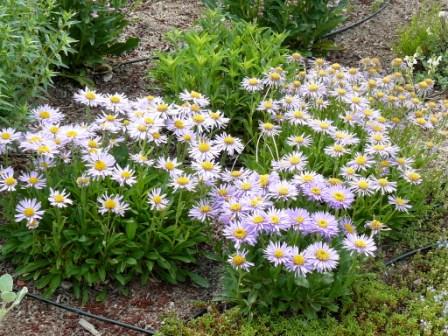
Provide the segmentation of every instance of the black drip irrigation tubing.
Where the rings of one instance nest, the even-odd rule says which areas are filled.
[[[127,329],[143,333],[147,335],[155,335],[156,330],[150,329],[145,329],[119,321],[115,320],[102,316],[93,314],[77,308],[70,306],[58,303],[35,294],[27,293],[27,297],[28,296],[34,299],[45,303],[68,311],[73,313],[100,321],[113,324]],[[401,255],[385,261],[385,266],[391,266],[398,262],[405,260],[418,253],[422,253],[427,252],[433,248],[448,247],[448,241],[439,241],[439,242],[428,245],[406,252]],[[205,309],[201,310],[192,317],[192,319],[197,318],[205,314],[208,310]]]
[[[97,315],[81,310],[81,309],[62,304],[53,301],[32,293],[27,293],[26,295],[34,299],[45,303],[71,312],[79,315],[88,317],[100,321],[109,323],[128,329],[143,333],[147,335],[155,335],[156,331],[152,329],[145,329],[132,325],[119,321],[114,320],[103,316]]]
[[[333,37],[334,36],[354,28],[370,20],[379,14],[387,7],[391,4],[392,0],[386,0],[383,4],[378,10],[371,14],[358,21],[354,22],[354,23],[331,32],[323,36],[325,38]]]

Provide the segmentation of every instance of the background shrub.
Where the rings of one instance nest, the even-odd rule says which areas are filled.
[[[138,45],[138,38],[132,37],[123,42],[119,41],[120,36],[124,29],[128,23],[124,9],[131,4],[126,0],[100,0],[96,1],[88,0],[56,0],[58,10],[68,11],[74,13],[74,18],[75,22],[70,28],[70,36],[77,41],[72,46],[75,52],[66,56],[63,61],[72,71],[79,72],[80,68],[87,66],[92,66],[102,64],[105,56],[110,55],[119,55],[134,48]]]
[[[210,98],[212,108],[223,111],[227,117],[231,118],[230,131],[244,134],[247,140],[253,133],[253,128],[248,125],[248,112],[253,102],[252,98],[246,94],[241,87],[242,78],[254,76],[270,68],[285,63],[286,48],[281,47],[286,35],[274,33],[271,29],[259,27],[252,23],[228,21],[221,15],[216,12],[209,12],[206,17],[199,21],[199,27],[184,32],[174,31],[168,34],[168,39],[172,43],[174,50],[170,52],[163,52],[158,54],[159,59],[150,74],[167,94],[177,97],[178,93],[185,89],[199,91]]]
[[[29,0],[5,0],[0,3],[0,96],[0,124],[11,124],[21,121],[26,113],[26,105],[30,98],[38,96],[48,87],[56,73],[54,71],[54,67],[65,67],[60,55],[68,55],[73,50],[69,47],[74,40],[69,36],[68,29],[73,25],[72,16],[66,12],[58,12],[56,2],[52,0],[37,1]],[[53,20],[54,24],[48,24]]]
[[[287,35],[285,42],[289,45],[302,50],[324,50],[329,48],[332,44],[322,39],[325,35],[334,29],[344,21],[343,11],[347,4],[346,0],[334,2],[326,0],[300,0],[296,1],[280,0],[250,0],[246,1],[234,0],[202,0],[209,8],[221,8],[224,12],[229,14],[233,17],[256,23],[264,27],[268,27],[277,32],[285,32]]]

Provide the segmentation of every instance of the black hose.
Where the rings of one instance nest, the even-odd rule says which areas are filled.
[[[385,266],[390,266],[397,262],[404,260],[418,253],[422,252],[426,252],[434,248],[447,247],[447,241],[438,241],[438,242],[425,246],[412,250],[406,252],[385,262]]]
[[[155,335],[156,331],[151,329],[145,329],[132,325],[119,321],[114,320],[103,316],[93,314],[74,307],[58,303],[35,294],[27,293],[26,295],[34,299],[48,304],[65,310],[69,311],[73,313],[91,318],[104,322],[110,323],[128,329],[143,333],[149,335]]]
[[[376,16],[384,10],[387,6],[391,4],[391,0],[386,0],[383,4],[378,10],[371,14],[358,21],[357,21],[350,25],[346,26],[331,32],[323,36],[323,38],[328,38],[346,31],[356,27],[362,24]]]

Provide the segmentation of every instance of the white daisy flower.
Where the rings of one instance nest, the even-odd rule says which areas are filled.
[[[65,188],[61,191],[53,190],[55,189],[50,188],[50,195],[48,199],[49,200],[51,205],[56,207],[59,208],[64,208],[68,206],[69,205],[73,204],[73,201],[69,198],[70,194],[65,191]]]

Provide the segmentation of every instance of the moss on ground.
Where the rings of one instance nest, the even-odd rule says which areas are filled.
[[[423,255],[418,255],[408,262],[378,271],[376,275],[369,275],[355,285],[352,302],[343,307],[338,315],[326,315],[317,320],[306,320],[299,316],[255,316],[251,319],[241,315],[236,308],[222,313],[214,308],[207,314],[197,319],[186,322],[172,316],[167,318],[159,334],[161,336],[305,336],[325,336],[329,335],[342,336],[367,336],[371,335],[400,336],[428,335],[439,336],[448,335],[448,267],[446,263],[448,252],[443,248]]]

